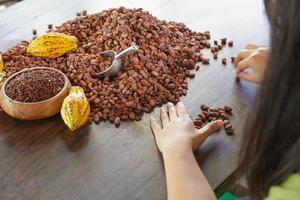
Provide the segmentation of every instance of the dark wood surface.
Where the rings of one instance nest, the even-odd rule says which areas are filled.
[[[23,121],[12,119],[1,111],[0,116],[0,199],[52,199],[92,200],[97,199],[120,200],[145,199],[153,200],[166,199],[166,190],[164,170],[161,157],[156,147],[148,124],[149,114],[144,115],[142,121],[123,124],[118,130],[111,123],[103,123],[82,128],[73,135],[63,123],[59,115],[44,120],[34,121]],[[249,42],[268,44],[268,27],[264,14],[264,9],[261,0],[249,0],[245,1],[233,0],[222,1],[214,0],[160,0],[150,1],[130,0],[124,1],[84,0],[56,0],[50,1],[26,0],[0,13],[0,50],[4,51],[22,39],[31,39],[32,28],[36,28],[39,34],[44,32],[50,23],[59,24],[66,20],[74,18],[77,11],[86,9],[91,13],[98,12],[104,9],[121,6],[130,7],[142,7],[161,19],[178,21],[186,23],[191,29],[198,31],[211,30],[213,39],[227,37],[235,41],[234,48],[226,48],[219,54],[219,58],[225,57],[229,59],[233,55]],[[226,66],[221,66],[221,58],[217,62],[213,61],[209,66],[204,66],[198,71],[195,79],[189,81],[188,95],[182,98],[191,116],[195,117],[199,111],[199,104],[204,103],[211,105],[231,105],[234,110],[232,122],[236,130],[236,136],[229,137],[222,131],[214,135],[195,153],[200,165],[214,189],[231,174],[237,167],[239,144],[243,132],[243,128],[257,86],[242,81],[239,85],[234,82],[234,71],[230,63]],[[152,114],[158,117],[158,108]]]

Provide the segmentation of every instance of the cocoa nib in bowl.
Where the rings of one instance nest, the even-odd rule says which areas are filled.
[[[46,118],[56,114],[60,111],[64,98],[68,95],[71,84],[66,75],[59,70],[45,67],[38,67],[34,68],[25,69],[16,73],[7,78],[5,82],[4,82],[0,91],[0,99],[1,109],[9,115],[15,118],[26,120],[33,120]]]
[[[65,84],[65,79],[63,75],[58,72],[53,70],[41,69],[32,70],[26,71],[17,75],[7,82],[5,86],[5,92],[7,96],[16,101],[30,103],[43,101],[51,98],[58,94],[61,91]]]

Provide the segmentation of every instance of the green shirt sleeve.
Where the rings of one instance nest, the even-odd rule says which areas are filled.
[[[269,192],[268,197],[266,200],[300,200],[300,173],[296,173],[298,174],[293,174],[288,177],[281,185],[276,186],[272,186]]]

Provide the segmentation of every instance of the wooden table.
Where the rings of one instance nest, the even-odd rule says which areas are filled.
[[[119,200],[146,199],[153,200],[166,199],[166,190],[164,170],[161,157],[155,145],[148,123],[148,113],[143,117],[142,121],[123,124],[118,130],[110,123],[93,124],[78,131],[76,136],[72,136],[62,121],[59,115],[44,120],[28,122],[12,119],[2,112],[0,116],[0,199],[50,199]],[[59,24],[66,20],[74,18],[76,12],[86,9],[90,13],[98,12],[104,9],[121,6],[130,7],[142,7],[161,19],[178,21],[186,23],[191,29],[198,31],[211,30],[213,40],[227,37],[234,40],[234,48],[226,48],[219,54],[220,58],[225,57],[229,58],[236,53],[248,42],[268,44],[268,25],[264,15],[264,8],[260,0],[249,0],[245,1],[233,0],[222,1],[214,0],[148,0],[144,1],[136,0],[120,0],[116,1],[94,0],[57,0],[49,1],[27,0],[11,7],[0,14],[0,50],[4,50],[23,39],[30,39],[32,35],[32,28],[36,28],[40,34],[45,31],[49,23]],[[189,81],[188,95],[182,99],[191,115],[195,117],[199,111],[199,104],[204,103],[211,105],[231,105],[235,111],[232,122],[236,130],[236,136],[228,137],[223,131],[212,136],[196,153],[197,158],[210,183],[215,188],[231,174],[237,167],[239,143],[242,136],[243,127],[257,86],[242,81],[240,85],[234,82],[234,71],[230,63],[226,66],[222,66],[220,59],[208,66],[204,66],[198,71],[195,79]],[[158,109],[155,109],[153,115],[158,116]]]

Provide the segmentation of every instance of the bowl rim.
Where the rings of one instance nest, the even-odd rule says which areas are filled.
[[[2,92],[7,99],[12,102],[18,104],[34,105],[46,103],[53,100],[54,99],[61,95],[65,89],[69,86],[70,82],[68,78],[63,72],[59,70],[54,68],[44,67],[33,67],[31,68],[26,68],[19,71],[13,74],[8,78],[5,81],[2,85],[1,88]],[[27,71],[36,70],[40,70],[38,69],[52,70],[58,72],[63,75],[65,81],[64,84],[63,88],[54,96],[48,99],[42,101],[34,102],[24,102],[15,100],[11,98],[7,95],[5,91],[5,87],[9,81],[18,75]]]

